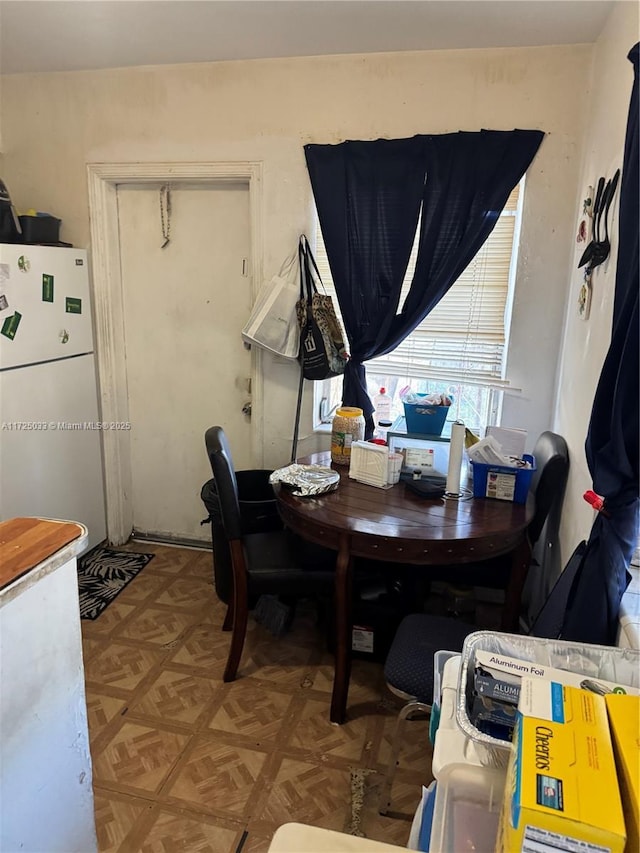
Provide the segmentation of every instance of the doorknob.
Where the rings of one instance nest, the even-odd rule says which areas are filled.
[[[246,416],[251,416],[252,412],[252,404],[250,400],[243,405],[242,410],[243,414],[248,415]]]

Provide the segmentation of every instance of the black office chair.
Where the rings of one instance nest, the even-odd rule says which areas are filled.
[[[379,812],[384,815],[389,808],[391,789],[397,764],[404,723],[415,713],[430,713],[433,700],[434,653],[439,650],[461,651],[467,635],[478,629],[477,626],[451,618],[419,613],[406,616],[399,626],[385,662],[385,678],[388,688],[407,702],[399,713],[393,740],[390,764],[381,794]],[[539,538],[552,509],[562,507],[569,468],[569,457],[566,441],[559,435],[545,430],[540,436],[532,452],[537,462],[530,488],[535,497],[536,507],[534,517],[526,531],[532,548]],[[478,585],[506,585],[511,560],[508,555],[486,564],[473,564],[464,567],[465,578],[471,580],[478,578]],[[553,591],[557,610],[558,590],[566,588],[558,583]]]
[[[205,443],[217,489],[225,534],[230,549],[233,574],[233,588],[223,628],[232,630],[231,645],[223,677],[225,683],[235,680],[243,649],[248,619],[249,598],[270,594],[297,598],[332,595],[334,580],[335,553],[321,548],[309,547],[286,529],[249,534],[243,533],[238,495],[238,488],[229,445],[222,427],[215,426],[208,429],[205,435]]]

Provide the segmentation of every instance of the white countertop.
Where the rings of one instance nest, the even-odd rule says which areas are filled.
[[[268,853],[398,853],[398,851],[406,851],[406,848],[374,841],[321,828],[295,823],[290,823],[280,826],[274,835]]]

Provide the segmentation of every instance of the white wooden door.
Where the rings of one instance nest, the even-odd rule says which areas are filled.
[[[182,540],[209,540],[209,531],[199,523],[206,514],[200,498],[201,485],[212,476],[204,445],[204,433],[209,426],[222,425],[228,435],[237,469],[251,467],[250,419],[241,410],[249,399],[250,353],[244,348],[240,333],[251,306],[249,206],[248,185],[223,183],[215,186],[176,185],[170,190],[171,214],[163,213],[169,228],[170,242],[164,249],[161,223],[160,186],[124,185],[118,188],[118,202],[124,309],[127,376],[131,430],[133,529],[137,532]]]

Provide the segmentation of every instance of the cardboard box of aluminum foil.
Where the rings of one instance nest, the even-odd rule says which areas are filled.
[[[538,853],[557,853],[562,850],[571,853],[623,853],[626,835],[604,697],[591,692],[537,678],[526,677],[522,679],[517,719],[496,846],[499,853],[534,850]]]
[[[573,671],[554,668],[542,663],[516,659],[504,655],[477,649],[475,653],[475,664],[476,672],[516,685],[520,683],[520,679],[525,676],[534,677],[604,693],[611,691],[617,693],[640,694],[640,690],[636,687],[632,687],[603,679],[598,676],[586,675]]]

